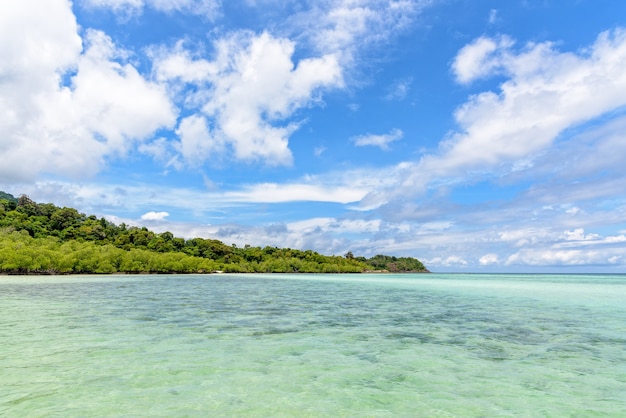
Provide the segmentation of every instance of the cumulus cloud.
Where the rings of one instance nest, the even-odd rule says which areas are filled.
[[[151,211],[146,213],[141,216],[141,220],[148,221],[161,221],[165,219],[170,214],[167,212],[163,212],[165,211],[159,212]]]
[[[493,253],[488,253],[490,254],[486,254],[479,259],[479,264],[483,265],[497,264],[499,261],[498,255]]]
[[[399,140],[403,137],[403,133],[400,129],[394,128],[387,134],[378,135],[374,134],[370,134],[358,136],[351,138],[351,141],[357,146],[375,146],[385,150],[389,149],[389,143]]]
[[[168,142],[166,138],[161,137],[155,139],[152,141],[143,143],[139,145],[138,150],[143,153],[150,156],[156,160],[161,161],[166,161],[171,158],[171,153],[168,151],[169,147]]]
[[[325,88],[335,88],[343,85],[342,71],[336,57],[332,55],[300,59],[297,63],[292,60],[296,45],[287,39],[275,37],[266,32],[257,35],[249,32],[239,32],[216,42],[216,55],[213,61],[195,57],[180,44],[174,50],[157,52],[156,62],[157,76],[161,81],[192,83],[202,92],[201,112],[184,120],[179,127],[182,155],[188,161],[199,163],[206,159],[209,151],[223,145],[231,148],[235,158],[248,161],[260,160],[270,165],[290,165],[293,159],[288,146],[289,137],[298,127],[297,123],[285,121],[299,108],[315,103],[318,99],[315,92]]]
[[[440,144],[439,153],[425,155],[419,162],[402,163],[405,174],[394,188],[370,194],[363,202],[363,206],[372,207],[394,200],[405,200],[410,195],[423,194],[430,188],[474,181],[496,171],[508,173],[530,166],[545,153],[566,130],[597,119],[626,105],[626,34],[626,28],[601,33],[593,45],[576,53],[557,51],[552,43],[529,44],[517,52],[509,47],[510,42],[503,43],[484,38],[469,45],[479,59],[467,60],[478,65],[465,67],[457,73],[466,81],[491,74],[496,70],[507,77],[497,92],[487,91],[472,96],[454,112],[458,129],[449,133]],[[458,55],[468,55],[463,49]],[[506,48],[506,53],[497,51]],[[561,142],[568,141],[566,136]]]
[[[459,131],[452,134],[444,146],[444,154],[423,162],[428,169],[437,166],[446,171],[482,165],[492,166],[531,156],[551,145],[560,133],[568,128],[601,116],[626,104],[626,74],[622,69],[626,63],[626,30],[619,29],[614,31],[602,33],[591,47],[577,54],[557,51],[550,43],[528,45],[518,54],[511,53],[491,59],[487,58],[478,73],[482,75],[498,65],[510,78],[502,84],[499,93],[486,92],[475,95],[455,112],[455,117],[460,127]]]
[[[0,104],[4,104],[0,124],[4,133],[0,147],[15,163],[0,167],[2,178],[31,179],[39,173],[47,172],[65,175],[89,175],[97,172],[112,158],[135,148],[172,168],[198,167],[210,159],[228,154],[238,160],[275,165],[291,165],[293,160],[288,140],[301,123],[293,117],[299,109],[320,103],[323,90],[344,87],[345,70],[355,51],[377,41],[383,41],[406,25],[419,7],[418,1],[313,2],[271,34],[236,31],[215,40],[213,57],[208,59],[181,41],[172,48],[154,46],[148,57],[154,61],[154,73],[145,76],[134,64],[140,51],[124,51],[106,33],[88,28],[79,29],[69,0],[25,0],[1,5],[0,50],[3,60],[0,64]],[[107,8],[126,15],[137,15],[147,8],[167,13],[176,12],[215,17],[221,12],[218,0],[84,0],[78,4],[92,8]],[[163,127],[178,134],[178,142],[152,138],[153,134]],[[296,52],[296,42],[287,38],[289,34],[301,34],[297,39],[305,46]],[[185,116],[177,121],[179,112]]]
[[[135,143],[148,137],[158,129],[173,124],[175,112],[164,89],[142,77],[125,58],[127,54],[115,46],[109,37],[100,31],[86,30],[83,40],[78,34],[78,28],[69,2],[62,0],[41,1],[30,0],[21,2],[1,4],[0,16],[0,55],[4,58],[0,64],[0,126],[3,133],[0,142],[4,162],[0,168],[0,177],[6,179],[29,180],[44,172],[76,176],[94,175],[109,155],[122,155]]]
[[[468,83],[477,79],[489,76],[501,68],[505,59],[509,49],[514,43],[509,37],[503,36],[498,38],[480,37],[462,48],[456,56],[452,65],[452,69],[458,82],[463,84]]]
[[[182,119],[176,132],[180,139],[179,148],[180,153],[187,163],[193,166],[197,166],[202,164],[209,157],[212,150],[219,151],[222,146],[222,141],[218,138],[212,137],[210,129],[208,127],[206,118],[201,115],[193,115]]]
[[[93,132],[107,139],[107,145],[116,150],[124,150],[127,146],[128,139],[145,138],[161,127],[171,126],[175,118],[175,114],[164,89],[160,86],[145,79],[132,64],[115,61],[117,51],[110,38],[102,32],[89,30],[86,35],[88,48],[78,61],[77,74],[72,78],[73,102],[80,109],[82,122]]]

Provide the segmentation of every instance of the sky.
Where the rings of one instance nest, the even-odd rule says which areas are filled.
[[[187,238],[215,238],[227,244],[311,249],[327,255],[388,255],[416,257],[434,272],[626,272],[626,2],[617,0],[79,0],[24,0],[0,2],[0,190],[126,223]]]

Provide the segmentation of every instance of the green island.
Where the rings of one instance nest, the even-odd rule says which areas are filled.
[[[24,194],[17,198],[8,193],[0,191],[0,274],[97,274],[120,273],[299,273],[428,272],[424,265],[416,258],[379,255],[369,258],[354,256],[351,251],[343,256],[326,256],[313,251],[284,248],[227,245],[218,240],[199,238],[185,239],[176,237],[170,232],[156,233],[146,228],[115,224],[105,219],[85,215],[72,208],[56,206],[50,203],[36,203]]]

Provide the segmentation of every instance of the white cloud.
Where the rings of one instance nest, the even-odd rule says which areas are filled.
[[[483,265],[497,264],[499,261],[498,255],[493,253],[488,253],[490,254],[486,254],[479,259],[479,264]]]
[[[574,249],[565,250],[555,249],[524,249],[510,256],[505,264],[510,265],[518,265],[522,264],[532,266],[591,266],[595,265],[604,266],[614,265],[619,263],[626,258],[626,249],[620,248],[618,249],[588,250]]]
[[[160,137],[150,142],[146,142],[139,145],[138,150],[143,153],[148,155],[157,160],[161,161],[165,161],[171,158],[171,154],[168,150],[169,146],[168,142],[166,138]]]
[[[531,246],[543,241],[548,240],[556,239],[548,227],[536,227],[520,227],[513,229],[507,229],[504,231],[498,233],[498,241],[518,247]]]
[[[480,78],[491,75],[494,71],[499,70],[505,57],[504,55],[513,44],[512,40],[505,36],[494,39],[486,37],[480,37],[462,48],[456,56],[452,65],[452,69],[458,82],[465,84]]]
[[[373,134],[369,134],[355,137],[351,138],[352,142],[357,146],[376,146],[384,150],[389,149],[389,144],[402,138],[404,133],[399,129],[396,128],[391,130],[388,134],[377,135]]]
[[[146,0],[145,4],[157,10],[167,12],[177,11],[209,17],[215,17],[220,12],[221,5],[219,0]]]
[[[588,233],[586,234],[583,228],[579,228],[569,231],[570,230],[564,232],[562,241],[554,244],[553,248],[570,248],[574,247],[585,248],[592,246],[596,247],[600,246],[609,247],[617,245],[620,245],[626,241],[626,235],[617,235],[604,237],[598,234],[592,233]]]
[[[176,132],[180,139],[180,145],[179,150],[183,157],[190,165],[195,166],[201,165],[206,159],[210,157],[211,151],[221,152],[223,145],[219,138],[212,137],[205,118],[201,115],[192,115],[182,120]]]
[[[7,110],[0,113],[0,148],[3,153],[3,163],[0,167],[0,179],[32,179],[42,172],[84,177],[97,172],[102,166],[106,157],[125,153],[133,143],[145,139],[158,129],[173,124],[175,115],[164,89],[144,79],[133,66],[125,62],[126,52],[116,48],[111,39],[100,31],[85,30],[84,49],[70,2],[60,0],[48,1],[27,0],[20,2],[2,3],[0,11],[0,54],[3,58],[0,64],[0,107]],[[68,76],[72,76],[69,85],[62,80]]]
[[[621,156],[626,155],[626,116],[619,114],[600,123],[596,123],[587,129],[581,129],[579,133],[564,140],[558,141],[548,150],[538,157],[534,159],[532,171],[520,171],[519,175],[530,176],[538,180],[547,177],[556,178],[562,181],[585,178],[590,176],[598,177],[593,187],[585,184],[576,191],[580,198],[585,199],[615,195],[618,188],[622,187],[620,180],[626,172],[626,167]],[[552,190],[557,196],[556,201],[564,201],[561,197],[563,192],[574,192],[574,186],[566,189]],[[570,209],[574,215],[583,210],[573,205]],[[594,176],[601,172],[610,172],[614,174],[610,176]]]
[[[332,53],[341,55],[342,62],[347,63],[352,61],[356,53],[361,49],[372,44],[380,44],[386,42],[392,36],[408,26],[418,12],[430,2],[425,1],[405,0],[342,0],[338,1],[322,1],[311,3],[312,8],[295,16],[290,20],[296,32],[306,39],[319,51],[324,54]]]
[[[527,45],[522,51],[516,54],[512,51],[492,57],[484,53],[479,61],[484,65],[465,71],[467,80],[493,72],[498,67],[508,78],[497,93],[489,91],[474,95],[454,113],[459,129],[450,133],[440,145],[439,153],[426,155],[417,163],[404,163],[406,174],[395,187],[370,194],[362,203],[369,208],[395,200],[406,201],[407,197],[425,193],[431,187],[472,181],[491,176],[494,172],[519,171],[532,166],[531,162],[537,159],[552,146],[557,137],[568,129],[593,120],[626,105],[626,36],[626,28],[600,34],[592,46],[579,53],[559,52],[549,43]],[[623,136],[613,136],[613,141],[619,141]],[[615,153],[608,161],[615,161]],[[517,165],[521,160],[525,164]]]
[[[160,128],[170,126],[174,123],[174,111],[163,88],[144,79],[131,64],[124,64],[114,61],[118,52],[109,37],[102,32],[89,30],[86,35],[88,48],[78,61],[78,70],[72,81],[74,105],[80,109],[82,122],[93,132],[105,138],[109,147],[118,151],[127,148],[128,139],[144,139]]]
[[[189,50],[186,50],[183,41],[178,41],[171,51],[165,50],[153,50],[152,54],[156,61],[157,67],[157,78],[161,81],[169,81],[178,79],[186,83],[194,83],[211,82],[215,80],[222,68],[228,65],[228,54],[225,48],[221,48],[217,60],[212,62],[194,56]]]
[[[2,57],[0,61],[0,69],[4,88],[9,87],[4,84],[7,77],[10,81],[19,82],[21,77],[29,79],[35,83],[35,88],[57,80],[57,72],[70,68],[74,65],[76,56],[80,51],[82,47],[80,38],[77,34],[77,25],[75,17],[72,13],[69,1],[65,0],[32,1],[25,0],[17,2],[3,2],[0,6],[0,53]]]
[[[363,198],[368,191],[357,187],[343,186],[333,187],[311,184],[286,184],[264,183],[245,187],[240,191],[223,192],[223,199],[239,202],[277,203],[282,202],[307,201],[347,203],[356,202]]]
[[[585,235],[583,228],[578,228],[572,231],[564,231],[564,239],[568,241],[581,241],[594,240],[599,238],[600,235],[594,234]]]
[[[391,2],[379,0],[346,0],[339,2],[312,2],[282,25],[274,29],[278,33],[291,33],[318,52],[295,61],[293,59],[296,43],[284,37],[267,33],[233,32],[215,42],[215,55],[212,61],[187,49],[181,40],[169,51],[159,47],[152,47],[151,57],[155,60],[155,77],[159,82],[168,84],[171,99],[179,102],[189,116],[182,119],[177,130],[181,143],[162,152],[156,149],[157,142],[142,147],[143,152],[168,160],[169,165],[180,168],[184,162],[192,166],[200,166],[211,156],[229,153],[236,159],[251,162],[258,161],[270,165],[290,165],[293,159],[289,146],[289,138],[301,124],[291,119],[297,109],[320,102],[320,92],[324,89],[343,87],[344,66],[353,61],[354,52],[374,43],[383,42],[407,25],[422,6],[420,2],[412,0],[395,0]],[[174,11],[216,17],[220,12],[220,2],[215,0],[83,0],[84,5],[94,8],[108,8],[126,15],[137,15],[147,8],[169,13]],[[404,83],[396,88],[396,95],[407,89]],[[178,150],[179,155],[171,154],[171,150]],[[191,93],[187,88],[190,84],[194,86]]]
[[[620,29],[612,34],[606,33],[602,34],[589,52],[583,55],[555,52],[548,44],[535,45],[517,56],[511,55],[503,62],[503,66],[512,78],[502,85],[500,94],[486,92],[475,96],[457,111],[455,116],[462,130],[452,136],[442,160],[434,162],[446,165],[448,169],[481,163],[490,165],[523,157],[536,152],[551,144],[559,133],[567,128],[599,116],[626,103],[626,76],[621,67],[626,64],[626,31]]]
[[[620,235],[601,236],[595,233],[585,233],[584,229],[578,228],[572,230],[558,231],[560,221],[558,217],[543,219],[544,228],[538,229],[523,228],[510,230],[496,234],[492,243],[498,251],[486,254],[479,259],[480,264],[486,266],[532,266],[555,267],[580,266],[584,265],[591,266],[596,265],[600,266],[619,265],[625,260],[626,250],[623,244],[626,240],[626,236]],[[537,223],[532,220],[527,220],[526,223]],[[514,250],[510,243],[519,248]],[[485,248],[480,243],[473,244]]]
[[[151,211],[146,213],[141,216],[141,220],[150,221],[161,221],[165,219],[170,214],[167,212],[157,212]]]
[[[573,207],[566,210],[566,213],[573,215],[575,215],[581,212],[581,209],[578,207]]]
[[[407,79],[398,80],[392,85],[388,89],[388,93],[384,97],[385,100],[404,100],[409,91],[412,83],[413,82],[412,78],[405,78]]]
[[[82,3],[89,7],[98,8],[109,8],[118,13],[126,17],[141,14],[144,8],[151,8],[158,11],[167,13],[178,12],[194,15],[199,15],[211,19],[219,16],[221,9],[219,0],[82,0]]]
[[[42,118],[49,107],[48,103],[39,103],[42,96],[56,95],[62,97],[69,92],[59,90],[60,74],[76,66],[76,59],[82,48],[81,38],[77,34],[77,24],[67,1],[57,0],[48,2],[38,2],[28,1],[0,3],[0,97],[0,129],[3,133],[0,137],[0,149],[3,154],[3,163],[0,167],[0,178],[23,178],[32,177],[34,171],[40,166],[45,166],[44,154],[50,154],[54,158],[53,151],[62,153],[63,149],[57,149],[44,137],[49,136],[38,121]]]
[[[140,205],[147,204],[167,208],[197,212],[202,212],[258,203],[284,203],[301,201],[338,203],[345,204],[358,201],[370,190],[387,180],[381,175],[371,175],[371,170],[356,170],[343,173],[336,172],[321,176],[311,176],[282,183],[253,183],[241,185],[235,189],[221,190],[214,187],[200,190],[189,188],[169,187],[155,183],[126,184],[122,190],[117,184],[102,184],[85,182],[78,184],[59,181],[46,181],[24,184],[21,193],[26,193],[38,202],[57,202],[90,211],[105,207],[116,207],[120,211],[136,211]],[[127,196],[134,196],[129,200]]]
[[[321,157],[322,155],[327,149],[325,146],[317,146],[319,147],[315,147],[313,152],[316,157]]]
[[[454,256],[449,256],[444,258],[442,257],[435,257],[431,259],[425,260],[425,264],[428,266],[441,267],[463,267],[468,265],[468,262],[464,259],[462,257],[453,255]]]
[[[158,232],[168,230],[187,238],[198,236],[216,238],[228,243],[266,245],[315,250],[328,254],[343,254],[349,250],[359,255],[371,256],[377,253],[414,256],[419,258],[433,271],[465,270],[478,266],[489,270],[522,269],[526,267],[581,266],[587,262],[618,268],[626,262],[623,248],[626,241],[624,234],[603,236],[594,230],[585,231],[582,226],[568,227],[567,208],[555,206],[533,216],[534,206],[542,203],[512,200],[506,207],[480,209],[480,214],[462,207],[438,213],[432,222],[401,220],[394,222],[377,217],[375,213],[354,213],[348,218],[320,217],[280,222],[278,226],[272,224],[251,226],[245,217],[233,221],[231,208],[257,208],[259,203],[277,205],[302,199],[343,204],[351,192],[357,198],[376,184],[371,178],[383,176],[364,170],[301,179],[299,183],[249,185],[234,191],[182,189],[155,184],[126,185],[122,191],[118,186],[97,184],[42,183],[20,190],[41,202],[50,201],[78,208],[85,213],[139,213],[134,220],[116,220],[131,225],[146,226]],[[164,218],[147,220],[140,217],[151,207],[165,208],[169,213],[194,212],[201,221],[185,223],[170,222]],[[608,220],[586,208],[584,217],[576,220],[577,224],[601,225]],[[609,222],[623,222],[624,211],[611,211]],[[230,222],[207,225],[206,221],[221,222]]]
[[[284,123],[297,109],[317,102],[316,92],[324,88],[334,88],[342,86],[342,71],[336,58],[331,55],[302,59],[295,64],[292,60],[296,44],[286,39],[276,38],[267,33],[256,35],[246,32],[241,32],[217,41],[215,61],[196,59],[179,44],[173,51],[156,53],[157,78],[165,81],[194,83],[202,93],[198,96],[204,97],[201,113],[209,120],[204,133],[195,128],[193,137],[181,137],[183,156],[188,160],[193,152],[200,150],[200,154],[193,154],[196,164],[207,157],[206,150],[214,147],[205,144],[205,141],[230,146],[236,159],[250,161],[260,160],[270,165],[290,165],[293,158],[288,147],[289,136],[299,127],[297,123]],[[190,127],[180,125],[179,132],[184,134]],[[186,122],[197,121],[200,116],[196,116]]]

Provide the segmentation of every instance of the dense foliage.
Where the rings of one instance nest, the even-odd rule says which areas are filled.
[[[425,269],[424,265],[417,259],[410,257],[399,257],[383,255],[377,255],[365,261],[376,270],[384,270],[396,272],[407,272],[424,271]]]
[[[294,249],[273,247],[229,246],[218,240],[197,238],[187,240],[175,237],[170,232],[156,233],[145,228],[129,227],[124,224],[117,225],[105,219],[83,214],[72,208],[61,208],[51,204],[39,204],[24,196],[17,198],[0,191],[0,272],[21,274],[44,273],[189,273],[222,271],[227,272],[262,272],[353,273],[374,270],[401,271],[427,271],[419,260],[411,258],[400,258],[378,255],[368,260],[363,257],[355,257],[349,252],[345,257],[325,256],[310,250],[303,251]]]

